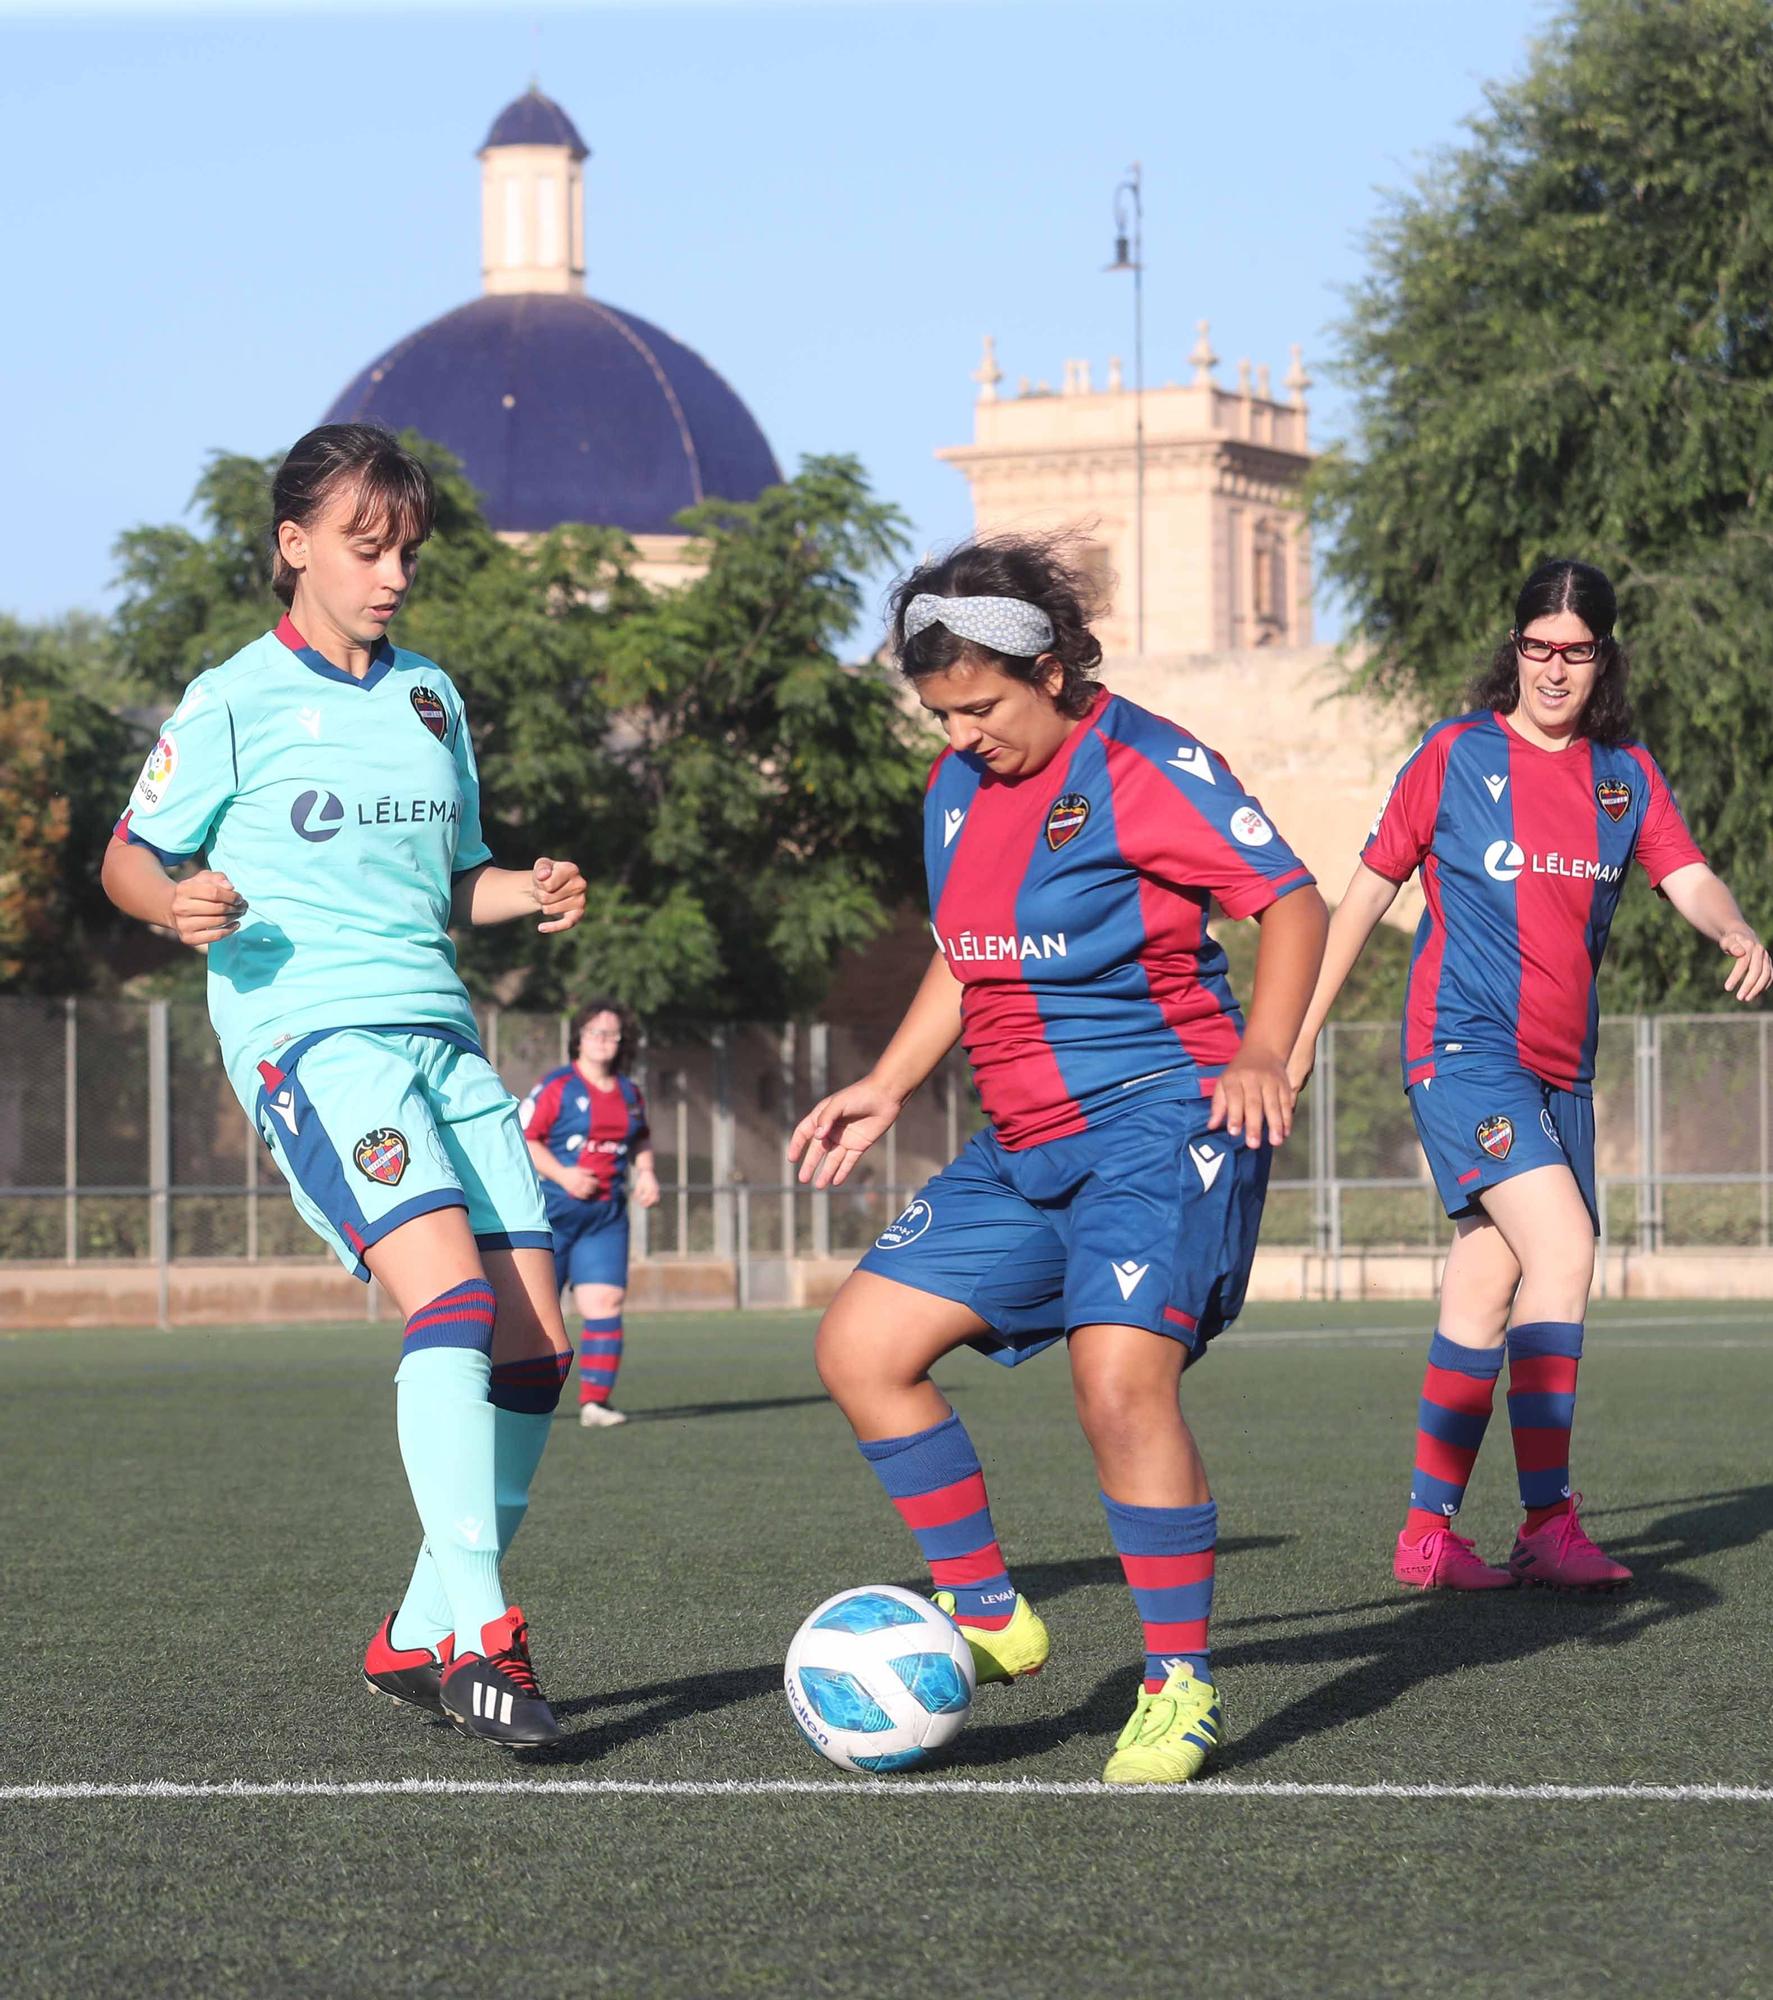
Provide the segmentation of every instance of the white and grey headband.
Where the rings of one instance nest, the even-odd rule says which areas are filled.
[[[913,597],[904,613],[904,635],[909,641],[933,624],[942,623],[952,634],[1013,657],[1034,657],[1051,648],[1055,632],[1049,616],[1035,604],[1009,597],[984,595],[941,596],[924,592]]]

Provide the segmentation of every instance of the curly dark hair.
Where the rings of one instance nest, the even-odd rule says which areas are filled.
[[[963,662],[990,664],[1012,679],[1043,686],[1056,662],[1063,676],[1053,698],[1061,714],[1074,719],[1085,715],[1095,695],[1102,648],[1089,626],[1102,609],[1101,592],[1079,557],[1077,537],[1069,532],[1044,535],[1006,535],[967,541],[916,567],[894,584],[889,600],[890,646],[901,670],[912,684]],[[1004,596],[1035,604],[1049,616],[1054,632],[1053,646],[1037,657],[1007,655],[933,624],[908,640],[903,626],[910,601],[923,592],[939,596]]]
[[[1553,558],[1541,564],[1528,576],[1516,600],[1513,628],[1468,689],[1468,706],[1512,713],[1520,699],[1517,636],[1536,620],[1568,611],[1579,617],[1599,641],[1597,677],[1578,721],[1581,733],[1596,743],[1615,747],[1631,738],[1634,722],[1627,691],[1630,656],[1614,635],[1617,612],[1616,594],[1609,578],[1599,568],[1572,558]]]
[[[579,1006],[570,1019],[568,1038],[568,1061],[576,1064],[579,1058],[583,1034],[590,1021],[600,1014],[606,1012],[615,1014],[620,1025],[621,1036],[612,1068],[613,1073],[625,1073],[628,1067],[635,1039],[636,1025],[631,1014],[616,998],[605,995],[591,997]]]

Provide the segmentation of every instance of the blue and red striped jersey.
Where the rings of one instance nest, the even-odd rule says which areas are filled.
[[[1580,737],[1556,753],[1527,742],[1498,713],[1478,712],[1436,724],[1396,778],[1360,857],[1373,872],[1399,884],[1420,866],[1426,906],[1415,938],[1401,1041],[1406,1087],[1434,1074],[1437,1062],[1473,1055],[1502,1056],[1562,1090],[1587,1090],[1592,1083],[1598,1023],[1596,978],[1629,864],[1636,857],[1655,887],[1674,870],[1704,861],[1651,754],[1635,742],[1609,748]]]
[[[562,1165],[583,1167],[598,1179],[597,1200],[624,1199],[630,1156],[645,1145],[650,1136],[645,1103],[639,1087],[627,1076],[616,1076],[608,1088],[598,1089],[572,1064],[549,1072],[519,1107],[525,1138],[543,1143]]]
[[[932,768],[924,814],[926,871],[935,940],[963,989],[962,1034],[985,1110],[1003,1144],[1016,1150],[1081,1131],[1131,1099],[1204,1095],[1241,1045],[1242,1016],[1227,980],[1225,955],[1206,927],[1211,900],[1233,917],[1251,916],[1313,879],[1218,754],[1177,726],[1103,689],[1054,758],[1026,779],[1002,780],[974,755],[945,751]]]

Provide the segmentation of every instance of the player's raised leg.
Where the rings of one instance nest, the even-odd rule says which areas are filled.
[[[1509,1371],[1508,1407],[1524,1518],[1510,1557],[1510,1567],[1525,1584],[1576,1591],[1611,1591],[1631,1582],[1631,1569],[1607,1556],[1584,1532],[1569,1466],[1577,1374],[1594,1261],[1594,1224],[1575,1174],[1568,1168],[1550,1165],[1485,1191],[1485,1209],[1518,1258],[1523,1270],[1507,1336]]]
[[[1175,1783],[1194,1777],[1225,1738],[1224,1715],[1212,1673],[1209,1635],[1218,1515],[1197,1448],[1179,1407],[1177,1389],[1189,1352],[1182,1343],[1134,1326],[1098,1324],[1074,1329],[1069,1345],[1077,1411],[1092,1451],[1108,1521],[1143,1627],[1145,1658],[1138,1703],[1103,1774],[1110,1783]]]
[[[981,1463],[963,1423],[928,1376],[936,1360],[988,1330],[979,1315],[956,1302],[861,1269],[845,1282],[821,1322],[814,1351],[821,1380],[855,1430],[859,1448],[915,1538],[930,1570],[937,1602],[967,1634],[979,1682],[1006,1681],[1040,1670],[1050,1649],[1045,1627],[1013,1586],[994,1528]]]

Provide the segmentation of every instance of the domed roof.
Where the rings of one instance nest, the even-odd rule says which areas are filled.
[[[672,532],[677,512],[705,498],[748,501],[782,478],[767,441],[738,395],[697,354],[647,322],[579,294],[527,292],[484,296],[432,322],[395,345],[361,372],[326,413],[326,421],[365,419],[419,431],[454,451],[485,500],[491,526],[506,532],[540,532],[564,523],[615,525],[633,534]]]
[[[587,158],[589,152],[571,119],[562,108],[532,85],[528,91],[508,105],[496,118],[480,150],[507,145],[556,145],[569,147],[575,159]]]

